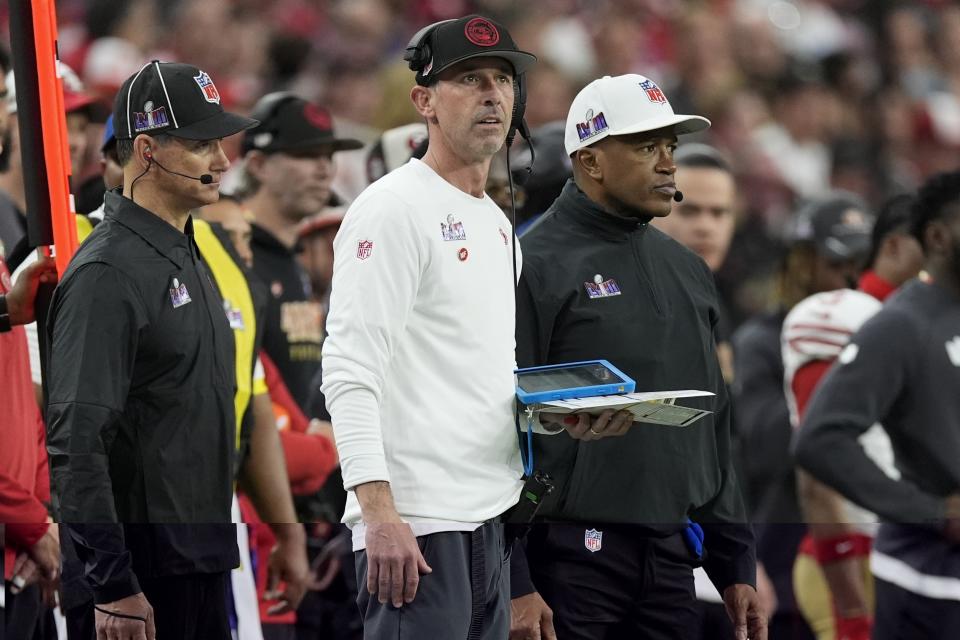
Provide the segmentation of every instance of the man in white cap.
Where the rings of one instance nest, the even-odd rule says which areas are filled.
[[[543,217],[523,236],[524,263],[517,308],[517,358],[519,367],[607,358],[637,382],[637,390],[704,389],[715,396],[684,400],[684,404],[713,413],[684,428],[635,423],[624,431],[597,423],[584,433],[534,437],[535,465],[552,476],[557,487],[544,502],[527,538],[526,555],[519,544],[513,558],[514,621],[511,639],[532,637],[572,639],[636,637],[655,639],[697,637],[693,568],[701,563],[722,595],[738,639],[766,638],[766,624],[755,589],[756,571],[753,535],[746,519],[730,451],[730,408],[714,346],[718,305],[711,272],[702,259],[648,223],[670,213],[673,200],[683,199],[674,180],[676,136],[706,129],[710,123],[702,117],[675,114],[660,87],[639,74],[600,78],[586,86],[573,101],[566,123],[565,147],[572,160],[573,178]]]

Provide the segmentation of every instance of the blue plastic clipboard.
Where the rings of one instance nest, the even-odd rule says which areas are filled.
[[[517,378],[517,397],[525,406],[548,401],[628,393],[635,391],[635,381],[629,377],[606,360],[594,360],[519,369],[515,371]]]

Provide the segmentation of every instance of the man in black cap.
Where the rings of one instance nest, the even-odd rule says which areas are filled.
[[[504,27],[478,15],[432,24],[414,36],[407,48],[407,60],[418,75],[410,97],[429,128],[429,144],[423,160],[411,160],[367,188],[349,208],[335,241],[334,270],[322,386],[333,421],[348,496],[344,521],[352,530],[365,638],[505,638],[509,630],[508,556],[499,516],[516,503],[521,489],[521,465],[513,418],[514,316],[512,227],[504,214],[484,190],[492,157],[502,148],[512,126],[515,81],[536,59],[518,49]]]
[[[309,280],[295,257],[299,223],[304,219],[318,213],[335,199],[330,187],[335,173],[333,158],[335,152],[360,148],[364,145],[358,140],[337,138],[334,133],[332,118],[327,110],[290,93],[278,92],[263,97],[254,108],[253,116],[261,122],[246,132],[243,140],[245,184],[244,205],[255,217],[251,244],[254,256],[254,270],[271,291],[264,326],[263,348],[280,371],[284,382],[301,408],[307,410],[311,389],[310,384],[319,367],[323,335],[323,311],[320,304],[312,300]]]
[[[72,260],[53,297],[47,330],[50,338],[48,441],[54,507],[66,541],[82,565],[83,581],[93,591],[98,638],[230,638],[224,595],[226,575],[239,561],[230,511],[233,475],[235,366],[233,337],[221,300],[194,242],[190,210],[217,201],[220,177],[230,164],[219,141],[256,123],[223,110],[215,84],[205,72],[190,65],[153,62],[145,65],[123,84],[115,102],[114,121],[118,156],[124,172],[122,193],[106,193],[105,217]]]

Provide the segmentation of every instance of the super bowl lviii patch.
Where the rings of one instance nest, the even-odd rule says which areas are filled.
[[[143,105],[144,112],[133,112],[134,126],[135,132],[141,132],[155,129],[165,127],[170,123],[164,106],[155,107],[153,101],[148,101]]]
[[[171,301],[174,309],[178,308],[192,302],[192,300],[190,296],[185,283],[181,283],[175,276],[171,281],[171,285],[169,291]]]
[[[591,109],[586,112],[584,121],[576,123],[576,126],[579,139],[582,141],[592,137],[609,129],[609,126],[606,120],[603,111],[597,114]]]
[[[612,279],[604,280],[602,275],[596,274],[593,279],[593,282],[584,282],[584,286],[586,290],[588,297],[592,299],[615,296],[621,295],[621,290],[616,280]]]
[[[454,215],[451,214],[446,217],[446,222],[441,222],[441,233],[444,241],[461,241],[466,239],[465,231],[462,222],[455,221]]]

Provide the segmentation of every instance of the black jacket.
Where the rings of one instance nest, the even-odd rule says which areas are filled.
[[[320,367],[322,345],[325,335],[323,331],[323,308],[319,303],[310,300],[310,283],[307,275],[296,258],[295,252],[285,246],[267,230],[254,224],[251,246],[254,257],[254,272],[270,290],[265,313],[262,346],[279,371],[287,388],[302,410],[309,415],[309,401],[312,389],[311,384]]]
[[[860,506],[874,511],[885,521],[875,541],[875,551],[897,558],[920,573],[960,578],[960,548],[942,535],[946,497],[960,490],[960,344],[960,299],[946,288],[916,280],[902,287],[851,339],[845,351],[817,387],[797,435],[796,452],[798,465]],[[857,438],[878,421],[889,435],[901,479],[889,478],[865,453]]]
[[[642,524],[655,535],[669,535],[683,529],[689,517],[706,527],[707,569],[720,589],[732,583],[755,583],[753,545],[733,467],[730,443],[730,406],[716,357],[714,334],[719,316],[713,277],[701,259],[644,221],[616,216],[590,200],[570,180],[553,206],[523,237],[523,264],[517,311],[517,359],[520,367],[606,358],[636,381],[638,391],[698,389],[714,392],[716,397],[686,399],[683,404],[716,412],[685,429],[635,423],[625,436],[582,443],[564,434],[534,436],[535,466],[551,473],[558,487],[542,506],[539,516],[547,520]],[[616,283],[602,287],[598,294],[597,283]]]
[[[60,523],[87,523],[70,533],[79,556],[94,576],[112,566],[105,581],[124,580],[127,586],[111,590],[111,596],[134,589],[136,580],[126,574],[125,554],[134,546],[143,549],[135,562],[163,573],[221,570],[236,566],[236,541],[229,536],[217,545],[193,545],[194,533],[181,526],[160,527],[125,541],[125,529],[114,523],[229,523],[233,473],[235,372],[233,335],[223,310],[223,304],[192,238],[192,222],[188,221],[185,234],[117,193],[106,194],[106,217],[75,255],[54,294],[47,327],[50,342],[48,439],[54,509]]]

